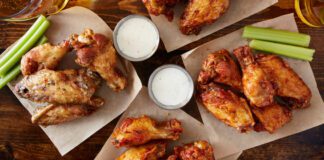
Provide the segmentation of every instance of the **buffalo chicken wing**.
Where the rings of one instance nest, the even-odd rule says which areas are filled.
[[[171,20],[172,22],[174,13],[172,9],[174,9],[173,8],[179,0],[142,0],[142,1],[150,14],[152,14],[156,16],[163,14],[164,14],[170,22]]]
[[[119,157],[115,160],[157,160],[165,155],[166,149],[166,143],[164,142],[153,142],[144,145],[133,147],[132,147],[125,152]]]
[[[213,148],[212,147],[207,141],[197,141],[192,143],[177,147],[174,148],[174,155],[168,156],[170,157],[166,160],[214,160]]]

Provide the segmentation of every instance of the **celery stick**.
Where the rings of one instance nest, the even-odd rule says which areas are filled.
[[[312,61],[313,58],[312,57],[315,52],[315,50],[301,47],[294,46],[283,44],[276,43],[263,41],[257,40],[252,40],[249,45],[250,47],[254,49],[263,51],[273,53],[284,56],[303,60]]]
[[[45,32],[49,26],[50,25],[49,21],[45,20],[41,25],[35,32],[23,45],[8,61],[6,61],[4,65],[0,67],[0,76],[4,76],[6,73],[7,72],[17,63],[26,52],[32,48],[37,41]]]
[[[269,28],[263,28],[250,26],[246,26],[245,28],[244,26],[243,37],[246,38],[255,39],[269,41],[282,43],[300,46],[307,47],[309,46],[310,40],[311,39],[309,35],[293,32],[286,31],[282,30],[277,30]]]
[[[42,36],[37,42],[35,46],[36,46],[46,43],[48,40],[46,36]]]
[[[7,83],[14,79],[16,76],[20,74],[20,65],[18,65],[12,69],[9,73],[2,78],[0,80],[0,89],[4,87]]]
[[[0,59],[0,67],[1,67],[18,51],[35,32],[46,19],[42,14],[31,27],[18,41],[4,56]]]

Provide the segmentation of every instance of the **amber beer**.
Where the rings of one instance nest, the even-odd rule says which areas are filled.
[[[295,6],[298,17],[306,24],[313,27],[323,27],[324,25],[324,0],[295,0]]]

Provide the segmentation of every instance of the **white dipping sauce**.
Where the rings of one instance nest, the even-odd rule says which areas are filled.
[[[157,48],[158,47],[159,39],[159,34],[156,28],[148,19],[138,17],[134,17],[124,21],[119,27],[117,33],[117,41],[118,47],[121,51],[124,54],[128,56],[136,59],[137,58],[141,58],[146,57],[153,54]]]

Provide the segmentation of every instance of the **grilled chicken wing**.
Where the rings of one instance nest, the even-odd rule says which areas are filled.
[[[68,52],[70,47],[69,48],[69,43],[66,41],[60,44],[61,45],[54,46],[48,43],[35,47],[23,56],[21,62],[21,70],[23,75],[29,75],[34,73],[39,70],[44,69],[55,69],[60,61]]]
[[[261,67],[270,78],[270,80],[274,85],[278,96],[279,96],[287,103],[294,108],[305,108],[310,106],[310,100],[312,96],[311,91],[301,78],[293,71],[288,64],[283,61],[283,59],[277,56],[273,55],[258,54],[256,57],[257,62],[259,63]]]
[[[77,56],[76,63],[83,67],[86,67],[94,71],[99,73],[99,74],[107,83],[107,85],[115,91],[119,91],[124,89],[127,84],[127,80],[116,66],[117,61],[117,57],[116,52],[111,41],[101,34],[95,34],[91,29],[87,29],[80,35],[72,35],[70,38],[70,42],[73,47],[77,52]]]
[[[174,13],[172,9],[174,9],[173,8],[179,0],[142,0],[142,1],[150,14],[152,14],[156,16],[163,14],[164,14],[170,22],[171,20],[172,22]]]
[[[238,48],[234,50],[234,54],[237,58],[241,66],[243,73],[243,77],[242,81],[243,85],[243,90],[245,95],[248,99],[250,102],[251,106],[263,107],[271,105],[274,103],[274,99],[275,91],[272,84],[269,79],[267,74],[265,73],[261,67],[255,60],[252,53],[251,49],[247,46],[243,46]]]
[[[236,64],[232,58],[230,56],[228,51],[226,50],[221,50],[214,53],[208,55],[206,59],[203,63],[201,71],[198,78],[198,83],[201,84],[207,84],[211,82],[215,82],[225,84],[230,86],[240,91],[242,91],[242,77],[238,68]]]
[[[115,130],[112,135],[113,139],[112,143],[117,147],[127,146],[131,146],[144,144],[149,141],[152,140],[162,139],[177,140],[182,132],[183,128],[182,130],[181,124],[178,120],[174,119],[167,121],[166,121],[159,123],[147,116],[141,116],[143,117],[133,118],[127,118],[121,123],[120,127]]]
[[[180,29],[182,33],[187,35],[194,34],[198,34],[201,30],[203,26],[214,23],[220,17],[226,12],[229,6],[230,2],[230,0],[189,0],[189,3],[185,9],[185,10],[180,20]]]
[[[94,97],[93,95],[100,82],[99,77],[94,73],[90,71],[82,69],[80,70],[72,70],[56,71],[44,69],[25,77],[16,85],[16,92],[21,96],[30,100],[38,102],[46,102],[54,104],[86,104],[92,106],[101,106],[103,103],[103,99]]]
[[[210,112],[218,119],[222,121],[226,124],[239,130],[243,132],[250,130],[255,124],[252,114],[246,100],[238,96],[229,90],[225,90],[221,88],[217,85],[213,83],[208,84],[210,85],[202,85],[198,86],[198,97],[201,102],[206,109]]]
[[[184,145],[183,147],[175,147],[174,150],[174,155],[172,155],[166,160],[214,160],[213,148],[212,147],[207,141],[197,141],[192,143]]]
[[[132,147],[125,152],[119,157],[115,160],[157,160],[165,155],[166,149],[166,143],[164,142],[153,142],[151,143],[135,147]]]

